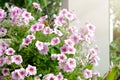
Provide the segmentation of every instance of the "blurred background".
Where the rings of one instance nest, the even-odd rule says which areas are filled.
[[[111,26],[113,31],[110,33],[113,33],[112,37],[113,35],[113,39],[111,43],[110,44],[110,52],[111,58],[110,56],[111,61],[111,65],[120,65],[120,0],[110,0],[110,26],[111,24],[110,28]]]

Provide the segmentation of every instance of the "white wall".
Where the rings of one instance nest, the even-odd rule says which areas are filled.
[[[82,24],[83,22],[83,25],[85,21],[89,21],[93,23],[96,27],[96,32],[95,32],[97,43],[99,47],[99,55],[101,59],[99,63],[99,66],[95,68],[102,74],[100,75],[104,75],[104,73],[108,71],[109,67],[109,10],[108,12],[109,6],[108,7],[109,3],[108,0],[62,0],[63,6],[64,7],[66,7],[65,5],[67,4],[67,8],[70,10],[74,10],[77,15],[79,18]]]

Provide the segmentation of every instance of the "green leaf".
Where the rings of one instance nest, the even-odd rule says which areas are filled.
[[[119,69],[116,65],[115,67],[111,68],[107,74],[105,76],[103,80],[116,80],[118,73]]]

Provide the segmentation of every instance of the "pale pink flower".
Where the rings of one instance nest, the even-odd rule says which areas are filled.
[[[79,40],[84,40],[85,39],[85,35],[83,34],[79,34]]]
[[[5,63],[9,65],[12,64],[12,58],[10,56],[6,56],[5,59]]]
[[[92,58],[91,61],[94,65],[94,66],[98,66],[98,60],[96,58]]]
[[[73,34],[75,35],[70,36],[70,38],[76,45],[79,41],[79,36],[77,34]]]
[[[6,16],[6,12],[2,9],[0,9],[0,21],[2,21]]]
[[[56,45],[60,43],[60,41],[59,37],[54,37],[53,39],[52,37],[51,44],[52,45]]]
[[[63,76],[61,72],[59,72],[59,74],[57,76],[57,80],[63,80]]]
[[[89,32],[94,32],[96,27],[92,24],[91,23],[87,23],[86,25]]]
[[[40,54],[47,54],[49,50],[49,49],[48,45],[44,43],[43,45],[43,49],[40,50]]]
[[[82,80],[80,76],[78,76],[77,80]]]
[[[19,73],[18,75],[18,70],[16,70],[11,73],[11,78],[15,80],[19,80],[20,78]]]
[[[27,35],[27,38],[31,40],[34,40],[35,38],[35,37],[32,33],[31,35]]]
[[[83,74],[85,79],[92,78],[92,70],[87,69],[85,70],[84,70]]]
[[[55,28],[53,32],[59,36],[62,36],[63,34],[60,30],[56,29]]]
[[[0,59],[0,67],[2,67],[5,63],[5,59],[6,58],[2,57]]]
[[[44,46],[43,42],[38,41],[37,40],[35,44],[38,50],[42,50]]]
[[[70,39],[66,39],[68,40],[65,40],[65,44],[69,46],[73,46],[72,47],[74,46],[74,42]]]
[[[46,74],[48,75],[44,76],[44,80],[56,80],[58,78],[53,74]]]
[[[9,69],[7,68],[3,68],[2,71],[3,76],[8,76],[9,74]]]
[[[64,9],[60,10],[60,15],[64,15],[68,12],[67,9]]]
[[[18,65],[20,65],[23,61],[22,56],[20,55],[14,55],[10,58],[12,58],[12,62],[13,62]]]
[[[54,26],[62,26],[67,24],[65,20],[64,21],[64,16],[62,15],[58,15],[60,16],[56,16],[54,22],[55,22]]]
[[[44,29],[44,24],[38,23],[37,22],[37,27],[36,31],[40,31]]]
[[[67,45],[63,45],[60,49],[60,52],[63,53],[67,53],[68,51],[68,46]]]
[[[36,67],[31,65],[28,65],[26,69],[27,76],[28,75],[35,75],[37,72]]]
[[[10,16],[12,19],[16,17],[17,17],[17,18],[21,15],[22,11],[21,9],[17,7],[13,7],[11,10],[11,15]]]
[[[70,68],[68,64],[65,64],[63,68],[63,71],[66,72],[73,72],[74,70],[74,68]]]
[[[29,45],[32,41],[32,40],[28,38],[24,38],[22,44],[23,45]]]
[[[96,56],[97,55],[97,51],[93,48],[92,49],[91,47],[90,52],[92,56]]]
[[[24,79],[26,75],[26,70],[23,68],[22,68],[18,70],[18,74],[20,78],[20,79]]]
[[[45,27],[43,31],[44,34],[49,34],[53,33],[53,30],[49,27]]]
[[[3,27],[1,28],[0,29],[0,37],[2,37],[6,36],[7,30],[7,29]]]
[[[32,18],[31,13],[30,13],[26,11],[25,10],[22,14],[22,16],[24,19],[28,19],[28,20]]]
[[[63,54],[58,54],[57,60],[62,61],[66,60],[67,58],[67,56],[66,55],[62,53]]]
[[[72,58],[68,58],[67,62],[65,63],[70,67],[68,68],[72,68],[71,69],[76,67],[76,60]]]
[[[16,51],[12,48],[9,48],[5,51],[7,55],[13,55],[15,52]]]
[[[44,24],[44,22],[48,17],[48,15],[46,15],[41,17],[37,20],[41,23]]]
[[[64,68],[66,62],[64,61],[59,61],[58,64],[59,68],[62,69]]]
[[[76,49],[73,47],[69,46],[68,49],[68,54],[75,54],[76,53]]]
[[[53,60],[57,59],[58,55],[56,54],[51,54],[51,59]]]
[[[65,17],[69,20],[74,20],[75,19],[75,15],[71,12],[67,12],[65,15]]]
[[[40,8],[40,4],[39,4],[35,2],[32,3],[35,9],[36,7],[37,9]]]

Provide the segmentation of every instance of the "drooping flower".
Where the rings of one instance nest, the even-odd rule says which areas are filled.
[[[39,4],[35,2],[31,3],[33,4],[34,8],[40,8],[40,4]]]
[[[35,75],[37,73],[36,68],[35,66],[29,65],[28,65],[26,69],[26,74],[29,75]]]
[[[12,64],[12,60],[11,56],[6,56],[5,59],[5,63],[9,65]]]

